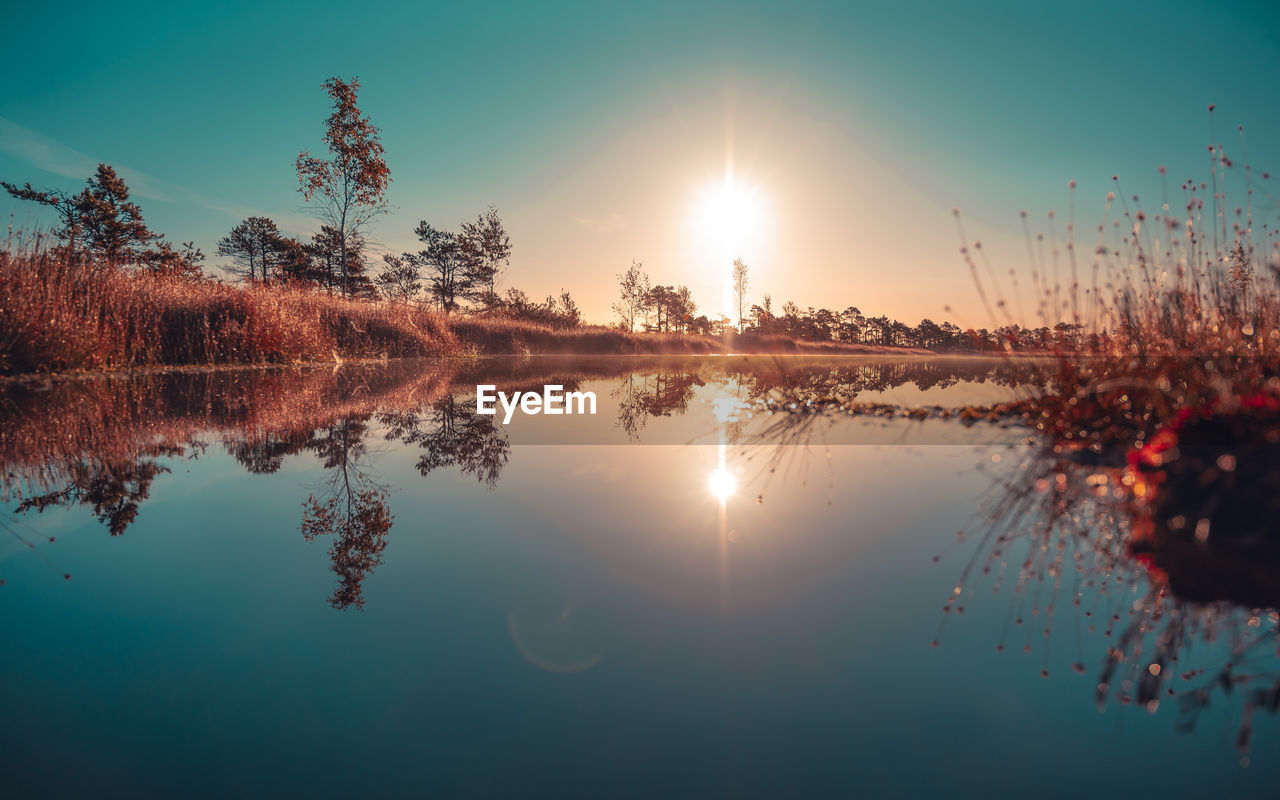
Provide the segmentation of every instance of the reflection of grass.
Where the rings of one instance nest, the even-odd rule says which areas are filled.
[[[954,624],[985,590],[1011,592],[1009,610],[996,649],[1040,653],[1042,676],[1050,677],[1050,652],[1075,652],[1074,672],[1087,674],[1084,633],[1101,636],[1106,649],[1097,668],[1094,696],[1100,707],[1110,702],[1137,706],[1153,714],[1173,704],[1180,729],[1190,730],[1207,707],[1217,702],[1237,704],[1241,715],[1236,743],[1247,761],[1255,711],[1275,712],[1280,702],[1280,666],[1276,649],[1280,620],[1274,607],[1280,569],[1274,548],[1253,549],[1251,558],[1242,560],[1238,542],[1208,540],[1197,543],[1191,533],[1176,538],[1156,537],[1134,497],[1148,495],[1137,487],[1132,467],[1114,458],[1092,456],[1089,452],[1040,449],[1021,457],[1018,450],[1007,450],[1012,462],[1000,468],[1000,483],[976,523],[977,545],[943,604],[944,624]]]
[[[1030,382],[1047,388],[1001,412],[1035,429],[1048,448],[1012,472],[984,526],[982,544],[945,607],[956,614],[981,576],[1014,581],[1018,598],[1010,617],[1050,633],[1054,609],[1067,597],[1112,640],[1098,680],[1099,701],[1112,697],[1155,711],[1162,699],[1176,699],[1188,727],[1218,691],[1244,695],[1239,747],[1248,750],[1253,711],[1280,709],[1280,668],[1274,660],[1280,590],[1280,263],[1280,242],[1253,205],[1255,194],[1267,197],[1271,217],[1277,210],[1263,177],[1235,163],[1215,144],[1210,182],[1182,184],[1183,203],[1171,203],[1167,191],[1157,213],[1147,214],[1138,196],[1124,196],[1117,180],[1089,262],[1077,264],[1074,218],[1068,223],[1065,253],[1027,232],[1028,264],[1042,319],[1065,325],[1052,360],[1022,363]],[[967,244],[963,253],[993,317],[1008,303],[980,244]],[[1226,201],[1226,178],[1240,178],[1246,193],[1238,209]],[[1197,641],[1214,656],[1196,667],[1187,660]]]

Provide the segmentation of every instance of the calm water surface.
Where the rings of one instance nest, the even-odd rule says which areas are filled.
[[[759,359],[545,359],[185,373],[15,385],[0,389],[0,452],[6,508],[0,518],[0,781],[5,795],[575,796],[1268,796],[1280,775],[1280,725],[1265,710],[1248,715],[1249,692],[1275,682],[1274,616],[1265,596],[1204,603],[1153,590],[1147,563],[1117,548],[1125,525],[1091,490],[1104,467],[1044,455],[1018,426],[955,418],[957,406],[1005,403],[1031,392],[1011,365],[977,360]],[[523,390],[554,382],[598,395],[595,417],[516,417],[510,425],[473,414],[476,382]],[[1249,670],[1218,681],[1223,664],[1243,651]]]

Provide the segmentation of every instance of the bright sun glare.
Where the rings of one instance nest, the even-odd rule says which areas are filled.
[[[709,488],[713,496],[722,502],[728,499],[736,491],[737,485],[736,478],[725,467],[721,466],[714,470],[709,477]]]
[[[714,248],[717,255],[729,259],[742,256],[741,250],[752,245],[760,238],[766,219],[764,199],[760,191],[755,187],[737,180],[730,171],[722,181],[709,185],[700,195],[695,210],[695,224],[708,245]]]

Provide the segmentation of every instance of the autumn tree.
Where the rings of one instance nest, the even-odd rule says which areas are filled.
[[[618,274],[619,288],[619,300],[613,304],[613,310],[618,313],[626,329],[630,331],[634,329],[636,319],[643,311],[651,288],[648,276],[643,270],[643,262],[634,259],[627,270]]]
[[[352,239],[377,216],[387,212],[386,193],[391,175],[384,159],[379,131],[357,107],[358,79],[354,78],[348,83],[334,77],[324,82],[323,87],[332,99],[333,112],[326,121],[324,139],[329,156],[321,159],[306,151],[300,152],[295,162],[299,183],[299,190],[321,220],[336,233],[340,252],[338,262],[342,269],[342,289],[344,297],[349,293],[350,285],[348,250]]]
[[[260,280],[265,283],[270,277],[268,267],[276,267],[283,250],[283,237],[275,223],[267,217],[254,216],[246,218],[217,243],[217,255],[231,258],[238,269],[233,270],[247,275],[248,281]]]
[[[748,267],[741,258],[735,258],[733,262],[732,279],[732,287],[734,294],[738,319],[738,326],[741,331],[745,322],[746,310],[746,297],[749,284]]]

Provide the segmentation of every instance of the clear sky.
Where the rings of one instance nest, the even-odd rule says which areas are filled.
[[[292,162],[300,148],[319,148],[327,100],[319,84],[330,75],[361,78],[361,107],[383,131],[395,210],[373,230],[380,247],[412,249],[412,229],[422,218],[449,228],[495,204],[506,219],[515,250],[505,282],[539,296],[567,287],[593,320],[607,320],[617,272],[641,258],[656,283],[688,284],[705,312],[722,310],[726,269],[720,247],[709,244],[698,203],[729,168],[758,198],[759,217],[729,245],[753,267],[751,301],[770,291],[776,303],[858,308],[913,323],[925,316],[983,325],[949,210],[963,208],[971,237],[985,240],[1001,265],[1018,266],[1020,208],[1036,216],[1067,205],[1067,181],[1078,178],[1081,222],[1099,218],[1112,173],[1121,175],[1129,192],[1158,193],[1157,165],[1168,165],[1171,179],[1208,178],[1209,102],[1217,103],[1219,131],[1245,125],[1251,162],[1280,173],[1280,3],[846,2],[724,3],[648,2],[325,3],[20,3],[5,8],[0,101],[0,179],[76,189],[99,160],[121,167],[154,229],[212,252],[218,239],[246,214],[268,214],[293,233],[311,233],[318,225],[303,214]],[[52,221],[5,197],[0,212],[26,227]]]

